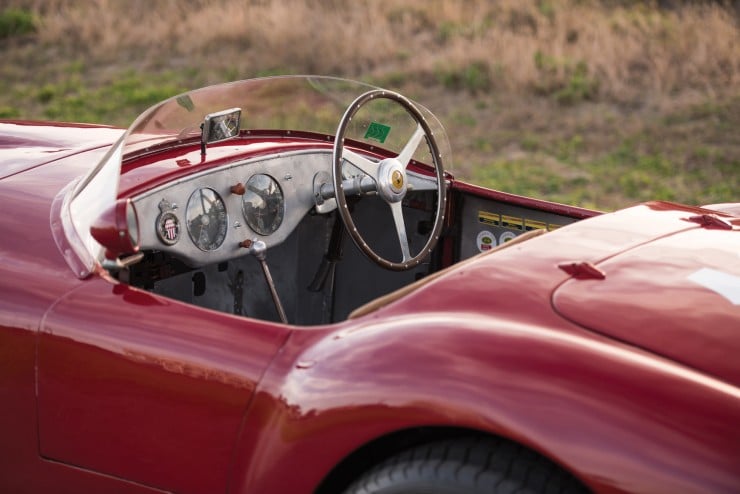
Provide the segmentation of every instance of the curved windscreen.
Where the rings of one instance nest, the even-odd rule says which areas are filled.
[[[366,92],[380,88],[350,80],[319,76],[280,76],[220,84],[187,92],[163,101],[142,113],[91,172],[77,183],[73,191],[64,202],[62,216],[65,221],[68,240],[84,266],[77,274],[83,278],[93,267],[93,259],[101,257],[101,249],[88,232],[96,214],[117,199],[121,163],[137,153],[187,140],[200,139],[201,127],[207,115],[235,108],[241,109],[240,135],[247,136],[277,131],[286,136],[295,131],[299,136],[331,140],[345,112],[354,100]],[[372,100],[355,113],[346,129],[344,137],[399,154],[418,125],[402,106],[384,97]],[[427,122],[437,142],[440,155],[446,169],[451,167],[449,140],[440,122],[428,109],[414,103]],[[428,149],[420,145],[413,157],[422,162],[430,163]]]
[[[124,159],[133,152],[171,141],[199,138],[203,121],[206,115],[232,108],[241,108],[241,135],[257,135],[261,131],[271,130],[305,132],[333,137],[342,116],[350,104],[360,95],[377,88],[363,83],[337,78],[314,76],[283,76],[232,82],[190,91],[169,99],[149,109],[140,116],[127,131],[123,152]],[[378,99],[355,117],[346,137],[376,145],[392,151],[402,148],[408,135],[405,128],[415,129],[415,124],[401,106],[385,99]],[[428,122],[435,135],[446,167],[450,168],[450,155],[449,142],[442,126],[432,113],[420,105],[416,104]],[[377,135],[376,129],[388,129],[387,135]]]

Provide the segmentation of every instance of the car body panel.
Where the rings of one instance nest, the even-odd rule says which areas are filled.
[[[599,215],[602,212],[591,209],[588,209],[570,205],[562,204],[500,191],[482,187],[462,181],[454,181],[452,187],[456,190],[478,197],[530,208],[541,211],[561,214],[572,218],[583,219]]]
[[[113,127],[83,124],[73,124],[57,122],[47,122],[42,124],[38,122],[16,121],[0,122],[0,146],[2,162],[0,162],[0,179],[79,152],[85,150],[109,145],[123,134],[123,130]]]
[[[311,451],[320,449],[332,465],[357,445],[333,453],[330,446],[356,436],[358,443],[414,425],[449,426],[453,416],[455,426],[507,435],[520,430],[514,438],[565,465],[597,492],[733,492],[740,479],[733,466],[740,460],[740,433],[732,420],[740,411],[740,390],[695,371],[568,323],[553,313],[547,301],[552,288],[570,278],[555,266],[567,253],[552,249],[555,233],[566,246],[566,237],[583,236],[586,223],[533,239],[454,270],[392,304],[358,320],[356,324],[310,345],[318,337],[310,331],[296,331],[271,370],[279,375],[268,374],[261,385],[271,392],[259,393],[251,414],[257,414],[259,426],[245,431],[259,437],[243,442],[256,448],[242,454],[246,472],[239,490],[246,492],[282,492],[289,484],[276,479],[279,465],[302,464]],[[307,486],[318,480],[320,468],[301,470]],[[612,484],[608,478],[638,478],[633,485]],[[305,437],[305,430],[321,429],[315,444]],[[446,311],[440,300],[456,300]],[[613,250],[607,241],[598,256]],[[637,212],[631,211],[621,221],[631,221]],[[655,410],[684,410],[679,412],[655,414]],[[501,288],[479,291],[479,285]],[[517,275],[519,284],[506,285]],[[526,274],[518,268],[528,262]],[[608,465],[609,470],[599,471],[599,465]]]
[[[238,492],[282,492],[296,485],[311,489],[327,469],[367,441],[411,427],[454,427],[503,435],[535,449],[567,467],[596,492],[733,492],[739,479],[732,471],[737,462],[737,431],[731,420],[738,412],[738,391],[713,382],[713,391],[707,394],[703,377],[646,354],[637,355],[629,348],[615,349],[612,343],[596,337],[565,336],[529,324],[513,325],[455,314],[435,313],[427,317],[383,318],[324,340],[307,353],[291,358],[290,344],[272,369],[288,372],[267,375],[247,422],[256,425],[246,430],[245,447],[237,462],[245,471],[236,477]],[[289,479],[279,474],[284,465],[301,467]],[[691,412],[655,414],[654,409],[670,410],[674,408]],[[615,478],[637,479],[631,484],[613,483]],[[290,342],[302,347],[300,332]],[[686,457],[677,451],[692,451]]]
[[[740,295],[740,231],[692,227],[641,246],[596,264],[606,275],[605,280],[571,280],[562,285],[554,294],[554,304],[559,313],[579,324],[622,341],[635,345],[689,366],[736,386],[740,385],[740,370],[735,362],[740,352],[739,325],[740,303],[724,296],[721,288],[722,278],[732,280],[725,283],[728,289]],[[702,272],[717,280],[714,289],[695,280]]]
[[[233,447],[247,406],[262,373],[288,334],[287,328],[264,324],[264,329],[225,314],[206,311],[97,277],[60,299],[45,317],[38,346],[38,389],[40,450],[43,457],[168,490],[206,493],[225,490]],[[100,444],[116,445],[101,450]],[[199,469],[188,469],[195,463]]]
[[[0,180],[0,193],[8,207],[2,223],[3,235],[0,245],[0,365],[0,434],[6,447],[0,447],[0,484],[5,492],[113,492],[150,493],[159,491],[146,486],[42,458],[39,451],[37,397],[37,345],[41,323],[48,309],[64,294],[80,286],[80,280],[73,276],[52,235],[51,205],[59,192],[92,167],[104,155],[105,147],[90,151],[73,153],[51,164],[42,166],[42,159],[36,160],[34,166]],[[37,129],[40,134],[48,131],[48,126],[42,125]]]

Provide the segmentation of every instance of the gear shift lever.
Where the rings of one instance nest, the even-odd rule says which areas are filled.
[[[247,239],[240,243],[240,247],[248,249],[248,253],[254,255],[261,265],[267,283],[269,288],[277,311],[281,321],[285,324],[288,323],[286,315],[280,300],[268,266],[266,262],[266,252],[267,248],[265,242],[260,240],[255,240],[255,241]]]

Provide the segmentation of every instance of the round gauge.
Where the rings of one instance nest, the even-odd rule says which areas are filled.
[[[160,240],[167,245],[174,245],[179,240],[180,234],[180,222],[176,215],[170,211],[162,212],[157,218],[156,223],[156,232]]]
[[[217,249],[224,241],[227,233],[228,223],[226,208],[222,198],[211,188],[200,188],[192,193],[187,204],[186,218],[187,230],[192,240],[198,248],[204,251],[211,251]]]
[[[246,183],[246,191],[242,198],[242,207],[244,216],[251,229],[260,235],[269,235],[276,231],[282,223],[284,212],[284,200],[282,192],[276,180],[266,174],[253,175]]]

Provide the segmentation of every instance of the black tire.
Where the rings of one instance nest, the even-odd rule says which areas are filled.
[[[346,490],[345,494],[548,494],[575,494],[588,492],[576,479],[548,460],[512,442],[485,438],[472,438],[442,441],[418,446],[388,459],[368,472]]]

